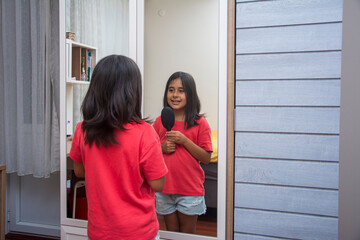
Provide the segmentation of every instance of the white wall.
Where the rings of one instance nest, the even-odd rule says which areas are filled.
[[[177,71],[182,71],[190,73],[194,78],[196,83],[199,96],[202,106],[201,112],[206,114],[207,118],[212,129],[217,129],[218,97],[218,0],[183,0],[179,1],[159,0],[145,0],[145,39],[144,90],[145,94],[144,103],[144,111],[145,115],[153,119],[160,115],[162,107],[163,97],[165,86],[168,79],[171,74]]]

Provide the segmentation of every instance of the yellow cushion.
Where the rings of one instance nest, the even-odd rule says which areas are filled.
[[[216,130],[211,130],[211,139],[212,143],[213,151],[211,155],[210,163],[217,163],[218,161],[218,131]]]

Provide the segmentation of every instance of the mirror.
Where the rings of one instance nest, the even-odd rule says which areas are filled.
[[[205,214],[198,217],[196,234],[217,237],[217,161],[218,97],[218,0],[184,0],[180,1],[162,0],[145,0],[144,49],[144,115],[154,119],[160,115],[163,105],[163,95],[166,83],[171,74],[177,71],[181,71],[189,73],[193,76],[201,104],[201,113],[204,113],[213,133],[214,153],[211,163],[201,165],[205,173],[205,199],[207,210]],[[166,230],[163,216],[158,215],[161,230]]]
[[[220,26],[220,8],[226,9],[219,0],[184,0],[180,1],[164,0],[136,0],[138,9],[134,10],[134,1],[124,0],[97,0],[88,5],[85,1],[65,0],[65,31],[75,33],[75,45],[67,46],[65,55],[67,76],[66,93],[67,97],[66,108],[67,127],[69,138],[66,145],[69,152],[71,145],[71,134],[77,122],[81,121],[80,111],[80,105],[88,86],[86,82],[72,82],[75,52],[79,52],[80,80],[82,71],[82,61],[86,62],[86,58],[82,59],[81,55],[91,51],[92,63],[110,54],[121,54],[134,57],[134,51],[136,56],[144,56],[137,59],[140,69],[143,70],[144,86],[143,108],[144,116],[154,119],[159,116],[162,108],[162,98],[166,82],[170,75],[176,71],[182,71],[190,73],[194,78],[201,103],[201,113],[205,113],[206,118],[214,132],[213,144],[214,150],[219,148],[219,157],[223,156],[223,161],[216,162],[216,155],[211,163],[203,166],[205,174],[205,199],[207,207],[207,214],[199,216],[198,223],[199,230],[196,236],[161,231],[161,237],[168,239],[210,239],[223,239],[225,224],[225,178],[217,178],[225,175],[225,150],[226,110],[221,110],[219,115],[219,105],[224,109],[226,105],[226,92],[219,98],[219,86],[219,76],[223,76],[222,81],[226,82],[226,61],[220,56],[219,45],[226,45],[226,37],[225,41],[220,37],[222,28],[226,28],[226,21]],[[73,226],[86,227],[86,213],[86,193],[84,192],[82,179],[78,179],[74,176],[72,168],[72,160],[68,160],[66,166],[66,221]],[[133,50],[134,42],[128,39],[134,39],[132,18],[137,14],[143,14],[144,20],[138,31],[144,31],[144,52],[136,52],[141,50]],[[160,222],[161,229],[165,230],[164,222]],[[219,146],[217,142],[217,130],[219,135]],[[226,29],[221,34],[226,35]],[[136,18],[142,20],[141,16]]]

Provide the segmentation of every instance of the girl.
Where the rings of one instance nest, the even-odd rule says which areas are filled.
[[[85,183],[88,205],[88,237],[93,240],[118,239],[159,239],[158,232],[159,227],[155,210],[155,191],[161,191],[164,185],[164,175],[168,172],[163,159],[159,138],[151,125],[144,121],[141,116],[141,75],[136,63],[126,56],[112,55],[102,59],[95,67],[90,85],[81,107],[84,121],[77,124],[70,153],[70,157],[74,160],[74,170],[77,177],[85,177]]]
[[[196,86],[193,78],[190,74],[182,72],[176,72],[170,76],[167,82],[164,95],[163,105],[171,107],[174,111],[175,117],[175,124],[171,131],[166,131],[161,122],[161,117],[157,118],[153,126],[160,138],[161,146],[165,161],[169,171],[165,178],[165,185],[163,191],[156,193],[156,210],[158,214],[163,215],[167,230],[189,233],[195,233],[197,220],[198,215],[204,214],[206,210],[204,195],[204,173],[200,165],[201,162],[206,164],[210,162],[210,158],[212,150],[211,135],[211,130],[208,123],[204,117],[199,114],[200,110],[200,102],[196,90]]]

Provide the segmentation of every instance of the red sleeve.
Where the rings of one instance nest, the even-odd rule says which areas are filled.
[[[211,139],[211,129],[207,121],[204,117],[201,117],[199,120],[199,126],[198,141],[198,145],[202,148],[209,152],[211,152],[213,151]]]
[[[161,118],[159,117],[157,117],[155,121],[152,126],[153,126],[153,127],[158,135],[159,135],[160,129],[161,125],[162,127]]]
[[[164,176],[168,171],[163,158],[159,137],[153,128],[150,126],[144,130],[143,135],[141,140],[140,151],[140,167],[144,175],[146,180],[152,180],[160,178]]]
[[[155,130],[160,139],[160,142],[161,144],[165,142],[166,138],[165,136],[166,130],[163,126],[161,121],[161,117],[159,117],[161,116],[157,117],[153,125],[153,127]]]

